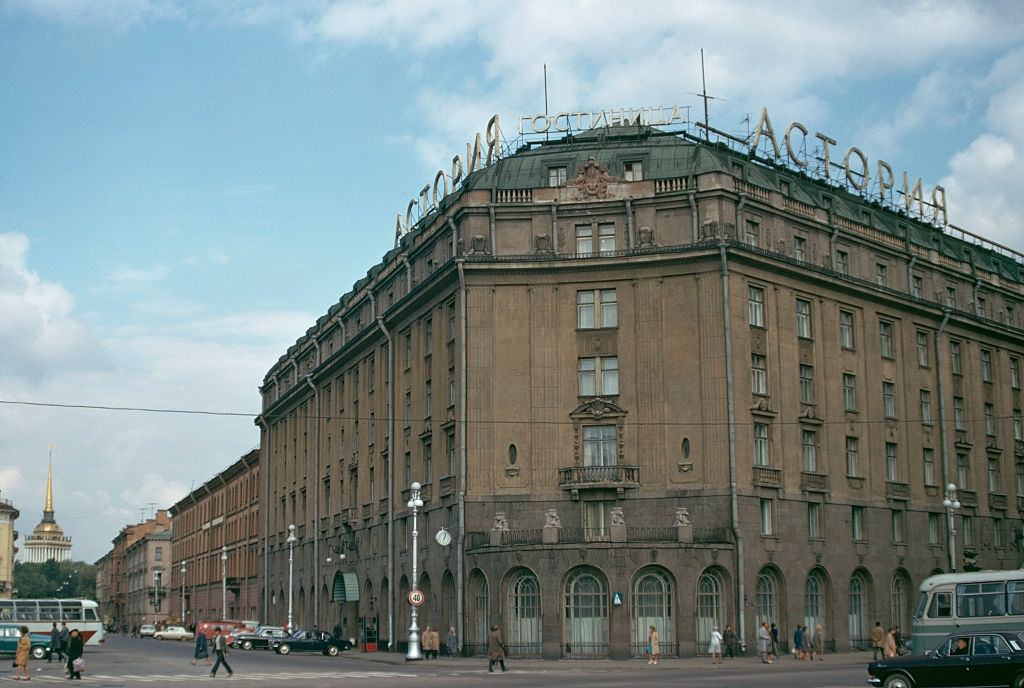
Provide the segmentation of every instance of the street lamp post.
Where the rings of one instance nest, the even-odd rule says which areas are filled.
[[[956,534],[954,512],[962,507],[957,498],[957,486],[953,483],[949,483],[946,487],[943,503],[947,514],[947,527],[948,545],[949,567],[951,572],[957,571],[955,548],[956,550]]]
[[[225,544],[221,549],[222,577],[222,620],[226,620],[227,617],[226,612],[226,587],[227,571],[228,549]]]
[[[154,598],[153,602],[154,612],[154,620],[155,622],[160,611],[159,588],[160,590],[161,575],[159,571],[154,571]]]
[[[293,524],[288,525],[288,533],[287,541],[289,549],[289,565],[288,588],[288,613],[287,626],[289,634],[293,632],[294,628],[293,621],[293,580],[294,558],[294,548],[296,540],[295,531],[297,527]]]
[[[181,579],[180,583],[181,589],[181,621],[184,626],[185,623],[185,615],[186,611],[185,606],[185,587],[186,565],[186,560],[182,560],[180,569]]]
[[[415,593],[418,589],[417,569],[418,559],[418,536],[417,521],[418,509],[424,505],[420,496],[421,486],[420,482],[412,482],[411,487],[411,497],[406,506],[412,510],[412,575],[411,590]],[[418,623],[418,605],[414,605],[410,598],[411,614],[411,622],[409,630],[407,661],[422,660]]]

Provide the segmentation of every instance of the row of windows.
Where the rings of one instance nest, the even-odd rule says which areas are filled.
[[[643,181],[643,165],[641,161],[628,161],[623,163],[623,173],[625,181],[630,182]],[[559,187],[566,185],[568,168],[565,166],[552,166],[548,168],[548,187]]]

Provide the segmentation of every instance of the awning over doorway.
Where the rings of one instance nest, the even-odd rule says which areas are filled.
[[[339,603],[359,601],[359,586],[357,577],[354,572],[339,572],[335,573],[333,581],[332,601]]]

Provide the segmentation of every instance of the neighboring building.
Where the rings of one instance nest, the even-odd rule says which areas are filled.
[[[141,614],[136,607],[134,602],[139,596],[137,585],[130,578],[130,570],[138,574],[139,569],[137,562],[132,568],[128,564],[128,549],[145,536],[169,531],[171,524],[166,510],[157,510],[153,518],[147,519],[141,523],[125,526],[113,540],[113,548],[96,562],[97,594],[101,618],[117,625],[143,623],[137,620]]]
[[[0,599],[10,599],[12,595],[14,578],[14,559],[18,550],[15,545],[18,535],[14,527],[14,522],[21,513],[7,500],[0,498]]]
[[[426,593],[418,624],[457,627],[468,649],[483,648],[490,624],[501,625],[513,654],[552,657],[643,655],[649,625],[658,627],[664,654],[704,652],[712,627],[732,624],[752,647],[758,622],[821,624],[837,650],[863,646],[875,619],[907,626],[918,582],[951,564],[942,486],[953,481],[960,487],[955,552],[967,551],[984,567],[1016,567],[1024,494],[1021,364],[1024,357],[1024,255],[960,230],[956,236],[793,171],[695,139],[632,126],[530,146],[471,175],[302,336],[269,371],[262,387],[264,617],[279,622],[293,599],[297,625],[346,626],[348,636],[375,627],[402,650],[407,637],[411,562],[410,482],[423,482],[418,587]],[[289,586],[288,524],[296,524],[294,583]],[[447,548],[433,540],[443,526],[455,537]],[[325,560],[339,552],[348,555],[340,567]]]
[[[126,619],[130,625],[155,624],[177,619],[177,610],[170,606],[167,592],[168,570],[171,564],[171,547],[172,535],[169,530],[155,530],[141,536],[125,548],[123,561]]]
[[[258,582],[259,562],[259,451],[253,450],[169,508],[173,523],[172,560],[167,562],[171,573],[163,579],[171,584],[171,613],[180,617],[183,591],[185,599],[185,621],[190,624],[205,620],[231,619],[262,620],[268,623],[282,621],[261,617]]]
[[[70,557],[72,543],[71,538],[64,536],[62,528],[56,523],[54,516],[52,482],[52,453],[48,468],[43,518],[25,541],[23,562],[28,563],[41,563],[51,560],[59,562],[67,561]]]

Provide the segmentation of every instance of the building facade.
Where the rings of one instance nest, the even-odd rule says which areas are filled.
[[[665,654],[703,653],[713,628],[731,624],[750,645],[761,621],[821,628],[830,647],[862,648],[876,618],[907,627],[917,585],[930,574],[969,562],[991,568],[1018,566],[1024,505],[1024,431],[1021,419],[1021,362],[1024,357],[1024,256],[964,231],[947,232],[824,183],[716,144],[636,127],[530,146],[473,173],[423,219],[270,369],[262,387],[263,615],[278,619],[291,602],[299,625],[342,626],[354,637],[369,629],[399,650],[408,638],[411,555],[410,483],[423,483],[417,587],[426,594],[419,627],[456,625],[468,649],[484,648],[489,625],[501,625],[512,653],[549,657],[642,656],[649,625],[658,628]],[[950,522],[942,501],[946,483],[956,484],[961,507]],[[355,593],[337,583],[346,573],[358,580]],[[455,538],[448,547],[434,541],[442,528]]]
[[[124,557],[124,570],[126,594],[126,615],[129,625],[160,624],[177,620],[175,610],[169,603],[167,583],[169,579],[168,572],[171,562],[171,532],[167,530],[156,530],[145,534],[126,547]]]
[[[43,563],[50,560],[61,562],[69,560],[72,545],[71,538],[65,536],[62,529],[54,519],[52,480],[52,455],[48,467],[44,509],[42,521],[33,529],[31,536],[25,539],[23,561],[27,563]]]
[[[135,544],[144,538],[155,534],[168,532],[171,524],[166,510],[157,510],[153,517],[142,522],[125,526],[112,541],[113,548],[96,562],[96,591],[100,617],[104,622],[127,628],[135,624],[148,623],[141,618],[151,618],[157,613],[150,597],[150,609],[145,608],[145,595],[140,592],[145,576],[140,573],[145,567],[139,564],[140,551],[144,556],[147,549],[132,549]],[[133,561],[129,562],[129,550]],[[153,550],[151,560],[156,558]],[[150,566],[147,570],[152,571],[154,567]]]
[[[14,559],[18,550],[15,544],[18,534],[13,524],[20,514],[10,501],[0,498],[0,599],[10,599],[13,593],[14,573]]]
[[[255,620],[260,618],[258,579],[259,563],[259,533],[258,516],[260,504],[259,483],[260,468],[258,450],[253,450],[169,508],[173,529],[172,549],[174,561],[168,563],[170,572],[165,580],[170,582],[171,612],[180,617],[184,608],[184,621],[189,624],[218,619]],[[265,623],[280,621],[273,618]]]

